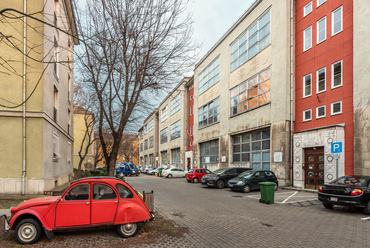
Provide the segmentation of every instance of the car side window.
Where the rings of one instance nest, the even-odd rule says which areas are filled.
[[[122,199],[124,199],[133,198],[133,194],[130,189],[129,189],[125,186],[121,184],[117,184],[116,187],[116,188],[119,192],[121,200]]]
[[[270,171],[268,171],[266,172],[265,173],[267,177],[272,177],[273,175],[274,174]]]
[[[99,200],[116,199],[117,197],[115,191],[110,187],[106,185],[102,184],[94,184],[93,187],[93,200]]]
[[[254,178],[258,178],[256,179],[261,178],[265,178],[265,173],[263,172],[256,172],[254,176]]]
[[[64,199],[64,200],[69,201],[74,201],[89,200],[89,184],[82,184],[74,187],[67,193]]]
[[[247,170],[243,168],[238,168],[236,169],[238,174],[242,173],[243,172]]]
[[[211,171],[207,170],[206,169],[205,173],[211,173]]]
[[[236,170],[237,169],[232,169],[228,171],[227,174],[232,175],[237,173]]]

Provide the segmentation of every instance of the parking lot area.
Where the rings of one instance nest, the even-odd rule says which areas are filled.
[[[128,182],[141,191],[145,189],[154,189],[155,210],[174,221],[180,226],[189,228],[189,232],[186,236],[192,244],[198,247],[320,247],[358,247],[367,246],[370,241],[368,233],[370,222],[360,219],[366,217],[360,209],[353,209],[342,207],[336,207],[332,210],[325,209],[317,199],[316,193],[278,189],[275,193],[275,203],[270,205],[259,203],[260,191],[253,191],[249,193],[234,192],[227,188],[222,189],[208,188],[199,184],[189,183],[183,178],[170,179],[144,175],[139,177],[127,178]]]

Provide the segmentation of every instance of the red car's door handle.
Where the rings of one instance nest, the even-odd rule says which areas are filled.
[[[115,203],[118,203],[118,201],[115,201]]]
[[[89,202],[86,202],[86,205],[89,205]]]

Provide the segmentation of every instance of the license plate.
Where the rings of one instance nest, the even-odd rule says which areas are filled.
[[[330,201],[338,201],[338,198],[336,197],[330,197]]]
[[[229,185],[229,187],[233,187],[233,185]]]

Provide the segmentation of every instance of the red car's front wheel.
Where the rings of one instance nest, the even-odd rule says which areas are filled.
[[[39,222],[33,219],[24,219],[17,224],[15,231],[15,236],[18,242],[22,244],[32,244],[36,242],[40,237],[42,230],[40,225]]]
[[[117,227],[117,230],[120,236],[124,237],[122,238],[127,238],[135,236],[139,229],[139,225],[136,223],[131,223],[127,224],[119,225]]]

